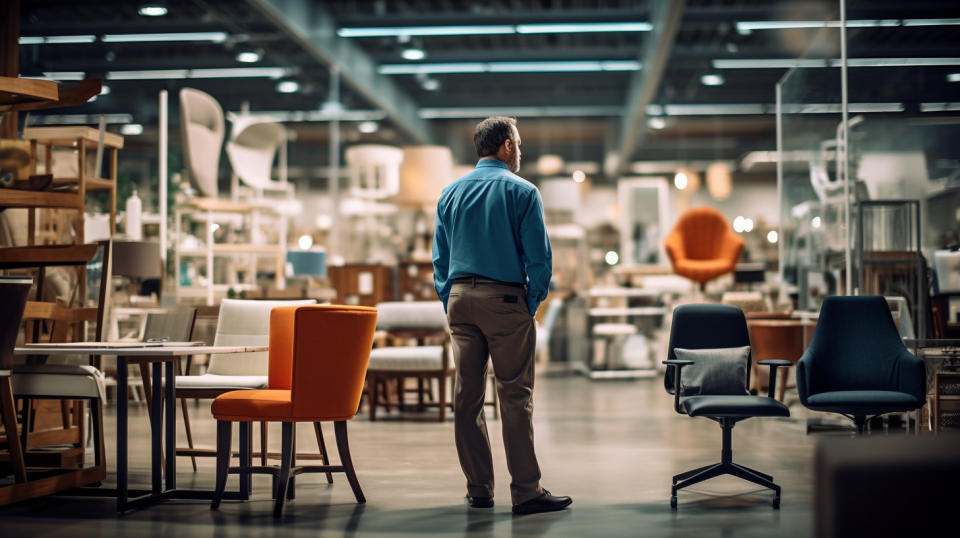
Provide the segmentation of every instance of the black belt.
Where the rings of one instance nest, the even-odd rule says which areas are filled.
[[[520,283],[510,282],[506,282],[488,278],[479,276],[471,276],[467,277],[454,278],[452,282],[456,283],[469,284],[474,287],[477,284],[489,284],[507,286],[512,287],[523,288],[527,285]]]

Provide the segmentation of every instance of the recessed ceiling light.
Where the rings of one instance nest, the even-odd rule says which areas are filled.
[[[261,58],[261,54],[255,51],[240,51],[236,56],[236,61],[243,63],[254,63],[260,61]]]
[[[720,86],[725,83],[725,79],[722,75],[716,74],[706,74],[701,77],[701,81],[703,85],[708,86]]]
[[[435,91],[439,89],[440,85],[438,80],[434,79],[425,79],[422,83],[423,89],[429,91]]]
[[[141,135],[143,132],[143,126],[140,124],[126,124],[121,126],[120,131],[122,135],[131,136]]]
[[[278,82],[276,86],[276,91],[280,93],[296,93],[300,87],[298,82],[293,80],[286,80]]]
[[[960,82],[960,73],[952,73],[947,75],[947,80],[950,82]]]
[[[103,86],[102,84],[101,90],[98,95],[105,95],[110,94],[111,90],[110,86],[104,84]]]
[[[361,133],[368,134],[375,133],[379,128],[378,122],[373,121],[364,121],[357,124],[358,131]]]
[[[650,117],[647,123],[650,128],[659,130],[666,128],[666,122],[664,118],[660,117]]]
[[[143,5],[139,8],[138,13],[143,16],[147,16],[154,17],[164,16],[168,13],[168,9],[164,5],[156,3],[149,3]]]
[[[427,56],[423,49],[416,47],[407,47],[401,52],[401,56],[406,60],[413,61],[418,61],[423,59]]]

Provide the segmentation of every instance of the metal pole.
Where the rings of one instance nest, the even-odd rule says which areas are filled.
[[[340,94],[340,67],[332,65],[330,75],[330,84],[328,102],[331,106],[327,109],[332,113],[329,125],[329,189],[332,205],[330,239],[330,260],[336,260],[341,255],[340,228],[340,191],[339,187],[340,151],[340,110],[339,106]]]
[[[167,231],[168,209],[167,205],[168,187],[168,172],[167,165],[168,143],[168,90],[161,90],[159,94],[159,190],[159,209],[160,213],[159,234],[159,246],[161,259],[166,263],[167,255]]]
[[[784,228],[783,179],[783,157],[782,92],[781,82],[778,82],[775,86],[776,118],[777,170],[777,198],[779,206],[778,239],[778,266],[780,282],[785,282],[784,275],[785,250],[784,246],[785,242]]]
[[[842,171],[844,194],[844,220],[845,242],[845,269],[846,273],[845,286],[846,295],[859,295],[853,290],[851,244],[850,213],[850,190],[848,144],[849,137],[848,112],[848,75],[847,71],[848,63],[847,52],[845,0],[839,0],[840,17],[841,77],[841,141],[839,149],[842,160],[840,171]]]

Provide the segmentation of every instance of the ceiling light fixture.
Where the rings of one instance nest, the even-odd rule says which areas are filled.
[[[422,81],[422,86],[424,90],[429,91],[435,91],[439,89],[440,85],[438,79],[428,78]]]
[[[251,67],[249,68],[218,68],[196,69],[151,70],[129,71],[111,71],[106,74],[106,78],[110,80],[148,80],[171,79],[199,79],[222,78],[280,78],[291,73],[291,69],[279,67]]]
[[[960,73],[951,73],[946,76],[948,82],[960,82]]]
[[[85,78],[85,72],[73,72],[69,71],[67,72],[43,72],[43,78],[45,78],[60,81],[79,81]]]
[[[725,79],[722,75],[718,74],[706,74],[701,77],[701,83],[706,86],[720,86],[725,83]]]
[[[641,68],[640,62],[629,60],[606,60],[602,61],[553,61],[531,62],[466,62],[419,64],[415,65],[405,64],[385,64],[378,67],[379,74],[390,75],[432,74],[441,73],[451,74],[458,73],[487,73],[546,72],[591,72],[614,71],[635,71]]]
[[[180,33],[156,33],[134,34],[107,34],[103,36],[102,41],[106,43],[149,42],[168,42],[191,41],[204,41],[220,43],[226,41],[228,34],[224,32],[182,32]]]
[[[427,36],[517,34],[572,33],[623,32],[647,32],[653,30],[653,25],[643,21],[626,22],[561,23],[539,23],[508,25],[472,25],[438,26],[376,27],[346,27],[336,30],[339,37],[396,37]]]
[[[96,35],[73,35],[51,36],[23,36],[18,39],[18,43],[22,45],[37,44],[77,44],[94,43],[96,40]]]
[[[406,60],[413,61],[418,61],[423,59],[427,56],[423,49],[416,47],[412,46],[404,49],[401,53],[402,58]]]
[[[715,59],[711,62],[714,69],[780,69],[840,67],[842,63],[840,59]],[[938,66],[951,66],[960,65],[960,58],[954,57],[944,57],[940,58],[850,58],[847,63],[849,67],[915,67]]]
[[[647,32],[653,30],[653,25],[647,22],[599,22],[597,23],[550,23],[520,24],[516,25],[516,32],[520,34],[563,33],[585,33],[608,32]]]
[[[454,107],[420,108],[417,115],[423,119],[461,119],[484,118],[495,115],[503,115],[511,117],[534,117],[538,118],[549,117],[619,117],[623,115],[623,107],[618,105],[590,105],[586,106],[502,107]]]
[[[120,131],[121,134],[127,136],[134,136],[141,135],[144,130],[143,126],[140,124],[126,124],[121,126]]]
[[[255,63],[261,60],[262,56],[258,51],[240,51],[236,56],[236,61],[243,63]]]
[[[379,128],[379,124],[377,122],[368,120],[358,123],[357,128],[360,133],[367,134],[371,134],[377,132]]]
[[[651,117],[647,119],[647,124],[649,128],[659,130],[666,128],[666,122],[664,118],[660,117]]]
[[[163,4],[155,3],[150,3],[142,5],[138,10],[138,13],[142,16],[156,17],[163,16],[167,15],[168,10]]]
[[[299,92],[300,86],[298,82],[294,80],[284,80],[277,83],[276,88],[276,92],[288,94]]]
[[[110,86],[103,84],[101,87],[101,92],[100,90],[99,95],[108,95],[111,91],[111,90]]]

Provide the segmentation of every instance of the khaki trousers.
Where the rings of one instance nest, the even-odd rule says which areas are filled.
[[[509,472],[512,478],[511,493],[513,504],[519,504],[540,496],[544,491],[539,484],[541,475],[534,449],[532,418],[536,332],[533,319],[528,310],[524,288],[482,283],[454,283],[448,301],[448,318],[456,367],[454,398],[456,444],[462,469],[466,476],[468,495],[476,497],[492,497],[494,492],[493,463],[484,414],[485,391],[488,357],[492,359],[500,405],[500,418]]]

